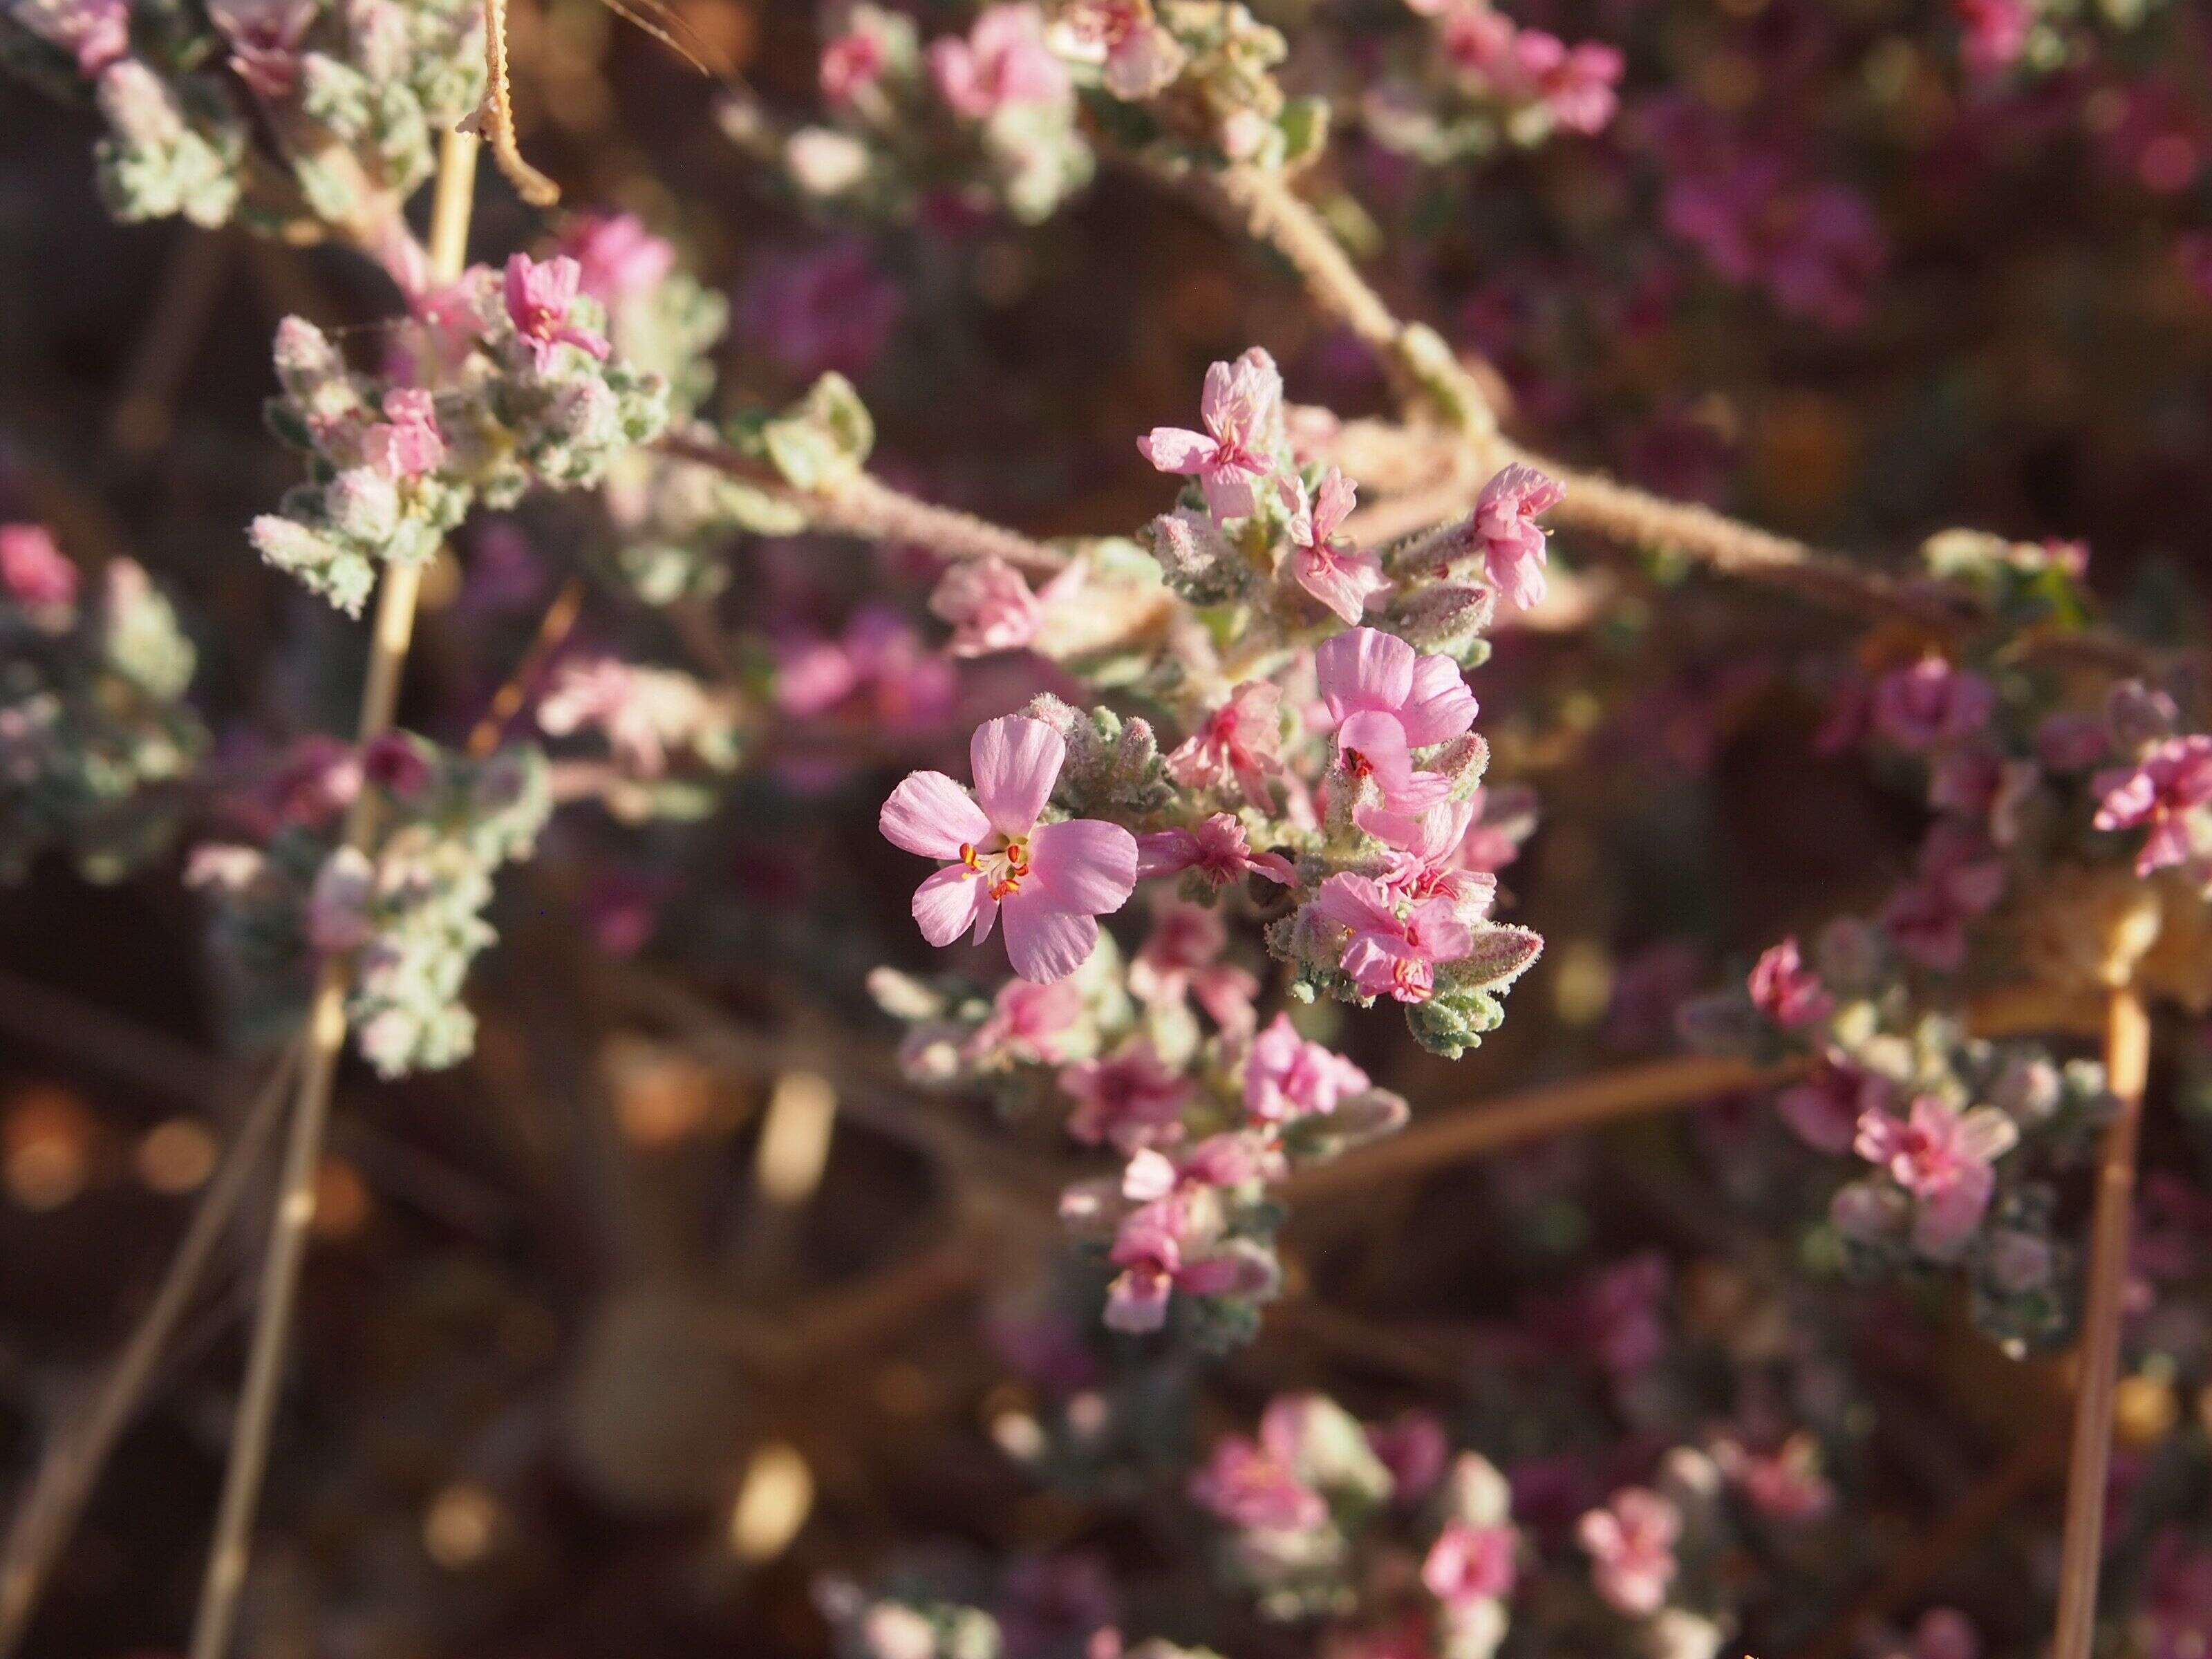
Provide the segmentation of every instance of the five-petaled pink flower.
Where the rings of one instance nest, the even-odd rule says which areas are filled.
[[[2158,869],[2185,863],[2193,854],[2188,814],[2212,801],[2212,736],[2191,735],[2163,739],[2152,747],[2136,767],[2110,769],[2098,774],[2092,787],[2101,799],[2094,821],[2097,829],[2106,832],[2146,825],[2151,830],[2138,854],[2136,866],[2138,875],[2147,876]]]
[[[1753,1006],[1786,1030],[1796,1030],[1819,1024],[1834,1012],[1835,1002],[1817,973],[1804,964],[1797,939],[1792,935],[1761,954],[1748,976],[1748,991]]]
[[[369,427],[363,439],[363,450],[369,465],[381,475],[394,481],[419,477],[436,471],[445,459],[447,447],[437,422],[433,395],[420,388],[400,387],[386,392],[381,408],[386,419]]]
[[[1139,1039],[1111,1056],[1079,1061],[1062,1068],[1058,1078],[1060,1087],[1078,1103],[1066,1122],[1069,1134],[1077,1140],[1092,1146],[1106,1140],[1125,1153],[1174,1142],[1182,1138],[1182,1113],[1193,1091],[1189,1080],[1163,1061],[1151,1042]]]
[[[1299,586],[1346,623],[1357,625],[1370,597],[1389,587],[1375,554],[1360,551],[1337,532],[1354,504],[1357,486],[1333,465],[1322,478],[1310,501],[1303,480],[1294,475],[1278,475],[1277,488],[1288,514],[1289,570]]]
[[[1218,520],[1243,518],[1257,510],[1255,484],[1274,472],[1274,463],[1264,451],[1269,430],[1279,418],[1283,381],[1271,357],[1255,348],[1231,363],[1214,362],[1206,372],[1201,399],[1202,433],[1164,426],[1154,428],[1137,444],[1146,459],[1162,471],[1197,477],[1211,514]]]
[[[20,523],[0,526],[0,588],[21,605],[37,607],[60,607],[75,603],[80,580],[76,567],[63,554],[51,532],[40,524]]]
[[[1448,1607],[1462,1607],[1474,1601],[1504,1597],[1510,1594],[1516,1577],[1516,1533],[1510,1525],[1477,1526],[1462,1519],[1448,1520],[1424,1560],[1420,1574],[1424,1588]]]
[[[1238,686],[1223,706],[1209,715],[1197,731],[1164,758],[1169,777],[1187,788],[1227,788],[1233,781],[1247,803],[1267,811],[1273,807],[1267,779],[1282,769],[1281,691],[1272,681],[1250,681]]]
[[[1277,854],[1255,853],[1249,848],[1243,826],[1232,814],[1217,812],[1193,829],[1177,828],[1138,836],[1140,879],[1194,870],[1212,889],[1218,889],[1254,872],[1286,886],[1295,880],[1295,870],[1287,859]]]
[[[1021,573],[1005,561],[994,556],[957,562],[947,569],[930,597],[930,611],[955,628],[948,649],[955,657],[974,657],[1025,648],[1035,639],[1043,611],[1043,597],[1033,592]],[[1064,583],[1071,573],[1064,573],[1053,585]]]
[[[902,781],[886,800],[878,820],[884,836],[904,850],[946,861],[916,892],[912,910],[924,936],[935,945],[949,945],[971,927],[976,944],[986,939],[1003,909],[1008,956],[1019,975],[1042,983],[1064,978],[1090,957],[1099,937],[1097,916],[1119,910],[1134,889],[1137,844],[1127,829],[1098,820],[1078,819],[1042,825],[1038,822],[1065,759],[1064,739],[1042,720],[1012,715],[988,722],[975,731],[969,746],[975,797],[943,773],[917,770]]]
[[[1515,605],[1526,610],[1541,602],[1547,592],[1547,535],[1534,520],[1565,497],[1564,487],[1535,468],[1517,462],[1501,470],[1485,484],[1474,506],[1469,528],[1475,547],[1481,551],[1489,580]]]
[[[988,7],[977,16],[966,38],[945,37],[930,45],[928,66],[939,94],[960,115],[980,121],[1013,106],[1057,103],[1072,89],[1066,69],[1047,46],[1042,15],[1033,4],[1002,3]]]
[[[1478,915],[1487,911],[1497,893],[1496,874],[1469,863],[1469,854],[1493,850],[1488,842],[1469,834],[1482,808],[1481,790],[1468,799],[1448,802],[1416,815],[1397,814],[1376,806],[1355,808],[1354,823],[1391,848],[1380,878],[1395,895],[1414,902],[1441,896],[1462,908],[1473,906]]]
[[[509,258],[504,277],[504,302],[514,327],[532,352],[535,366],[541,374],[548,371],[561,344],[568,344],[601,361],[611,355],[609,341],[571,319],[571,309],[580,290],[581,269],[576,259],[562,255],[540,263],[519,252]]]
[[[1996,706],[1995,690],[1983,677],[1957,668],[1939,656],[1928,656],[1909,668],[1891,672],[1878,682],[1873,696],[1872,717],[1877,732],[1899,747],[1923,751],[1972,736],[1985,726]]]
[[[1600,1595],[1617,1610],[1632,1616],[1646,1616],[1660,1608],[1678,1568],[1673,1547],[1681,1530],[1681,1516],[1674,1503],[1643,1486],[1616,1491],[1607,1505],[1586,1512],[1577,1523],[1577,1539],[1593,1560],[1593,1581]]]
[[[1443,773],[1414,769],[1410,751],[1450,741],[1470,729],[1478,709],[1455,663],[1443,655],[1418,656],[1412,646],[1394,635],[1362,627],[1325,641],[1315,652],[1322,704],[1335,729],[1340,759],[1355,784],[1371,780],[1380,787],[1383,805],[1394,812],[1419,812],[1443,803],[1452,792],[1452,781]]]
[[[1279,1125],[1304,1116],[1333,1113],[1341,1099],[1369,1089],[1370,1079],[1361,1068],[1321,1044],[1304,1039],[1285,1013],[1279,1013],[1273,1022],[1255,1037],[1248,1057],[1243,1092],[1247,1117],[1256,1125]]]
[[[1364,997],[1387,995],[1405,1003],[1425,1002],[1433,993],[1436,967],[1469,955],[1474,938],[1449,899],[1438,897],[1416,904],[1401,904],[1381,882],[1349,872],[1338,872],[1323,883],[1311,909],[1317,921],[1346,934],[1338,964]]]
[[[1961,1114],[1935,1096],[1922,1095],[1914,1099],[1903,1120],[1883,1109],[1869,1109],[1860,1120],[1855,1145],[1858,1154],[1881,1167],[1917,1200],[1913,1234],[1915,1247],[1926,1255],[1943,1260],[1955,1254],[1980,1224],[1990,1202],[1996,1181],[1991,1164],[2018,1141],[2017,1126],[1996,1107],[1978,1106]]]
[[[1193,1476],[1189,1490],[1193,1500],[1232,1526],[1259,1531],[1300,1531],[1321,1526],[1329,1514],[1324,1498],[1300,1479],[1297,1472],[1296,1419],[1285,1400],[1272,1404],[1261,1418],[1258,1441],[1230,1435],[1218,1443],[1207,1464]]]

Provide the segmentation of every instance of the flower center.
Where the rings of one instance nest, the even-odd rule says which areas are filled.
[[[980,849],[971,844],[963,843],[959,849],[960,863],[988,884],[988,891],[994,901],[1002,901],[1019,891],[1022,881],[1030,874],[1030,854],[1026,837],[1015,837],[996,849]]]

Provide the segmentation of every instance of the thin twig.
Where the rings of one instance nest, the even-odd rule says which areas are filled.
[[[572,630],[580,612],[586,589],[582,578],[573,576],[567,580],[547,609],[530,646],[488,702],[485,712],[471,729],[467,742],[468,753],[479,757],[490,754],[497,746],[507,722],[518,713],[530,690]]]
[[[513,114],[507,33],[508,0],[485,0],[484,13],[486,66],[486,95],[477,117],[478,128],[490,145],[498,167],[526,203],[542,209],[557,204],[561,196],[560,186],[534,167],[520,154]]]
[[[1294,1175],[1279,1191],[1292,1203],[1367,1188],[1378,1182],[1421,1174],[1438,1165],[1486,1154],[1506,1146],[1620,1119],[1697,1105],[1721,1096],[1774,1087],[1802,1073],[1802,1063],[1762,1068],[1733,1059],[1692,1056],[1670,1058],[1618,1069],[1427,1116],[1407,1131],[1379,1144]]]
[[[301,1271],[314,1210],[314,1179],[320,1160],[333,1080],[346,1033],[349,963],[333,957],[319,975],[306,1028],[306,1049],[263,1272],[246,1373],[192,1639],[191,1659],[222,1659],[228,1649],[247,1563],[251,1530],[266,1463]],[[357,732],[364,745],[391,728],[416,608],[421,566],[396,563],[386,573],[373,631]],[[433,281],[450,284],[463,270],[478,144],[473,134],[453,133],[444,139],[434,194],[429,246]],[[366,851],[375,832],[374,793],[362,790],[348,815],[346,844]]]
[[[139,458],[158,448],[170,434],[179,386],[200,346],[235,259],[236,242],[228,232],[209,233],[188,226],[179,231],[165,262],[152,315],[143,331],[108,423],[111,441],[126,454]]]
[[[2079,1377],[2068,1479],[2053,1659],[2088,1659],[2094,1644],[2105,1504],[2142,1099],[2148,1076],[2150,1036],[2147,1011],[2139,992],[2123,985],[2110,996],[2105,1053],[2108,1085],[2119,1103],[2100,1148],[2079,1361]]]
[[[297,1052],[288,1049],[266,1079],[206,1187],[150,1304],[82,1408],[56,1427],[0,1550],[0,1659],[14,1651],[25,1633],[46,1577],[66,1543],[114,1444],[145,1395],[161,1358],[249,1184],[263,1147],[280,1118]]]

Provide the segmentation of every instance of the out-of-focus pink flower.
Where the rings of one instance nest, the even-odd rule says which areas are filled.
[[[1631,1378],[1646,1370],[1665,1354],[1668,1340],[1662,1310],[1671,1276],[1666,1258],[1656,1252],[1644,1252],[1596,1271],[1584,1282],[1576,1300],[1581,1334],[1601,1364],[1616,1379]]]
[[[1470,729],[1478,708],[1455,662],[1442,655],[1418,656],[1412,646],[1394,635],[1362,627],[1325,641],[1315,652],[1322,702],[1336,732],[1339,755],[1356,784],[1371,780],[1381,791],[1382,806],[1395,813],[1417,813],[1442,804],[1449,797],[1453,783],[1443,773],[1414,769],[1410,751],[1449,741]]]
[[[232,48],[228,64],[252,90],[266,100],[289,99],[298,88],[301,58],[301,44],[317,12],[309,0],[210,0],[208,15]]]
[[[525,253],[512,254],[505,269],[503,292],[507,316],[532,355],[534,364],[541,374],[551,367],[560,346],[568,344],[599,360],[609,357],[611,349],[607,340],[570,319],[570,311],[580,290],[581,269],[577,260],[563,254],[543,262],[533,261]]]
[[[1483,555],[1488,580],[1515,605],[1525,609],[1540,603],[1546,593],[1547,537],[1535,518],[1564,498],[1565,488],[1534,467],[1516,462],[1500,471],[1485,484],[1474,507],[1469,531]]]
[[[1914,1099],[1905,1119],[1880,1109],[1868,1111],[1861,1119],[1854,1146],[1860,1156],[1884,1169],[1917,1201],[1913,1242],[1921,1253],[1941,1260],[1954,1255],[1981,1223],[1994,1189],[1993,1162],[2018,1142],[2017,1126],[1997,1108],[1980,1105],[1961,1114],[1935,1096],[1922,1095]]]
[[[1219,960],[1229,938],[1218,909],[1171,898],[1156,904],[1154,927],[1130,963],[1129,983],[1132,993],[1150,1006],[1171,1006],[1190,996],[1224,1031],[1249,1034],[1256,1020],[1253,1004],[1260,988],[1258,980],[1245,969]],[[1146,874],[1146,837],[1139,837],[1139,879]]]
[[[1282,770],[1281,690],[1270,681],[1251,681],[1238,686],[1222,707],[1208,716],[1199,730],[1165,757],[1165,768],[1171,780],[1188,789],[1227,789],[1233,782],[1247,803],[1267,811],[1273,805],[1267,780]]]
[[[1109,1142],[1125,1153],[1176,1141],[1182,1136],[1182,1113],[1193,1091],[1189,1080],[1164,1063],[1150,1042],[1139,1040],[1109,1057],[1080,1061],[1061,1069],[1058,1085],[1078,1103],[1066,1122],[1071,1137],[1087,1145]]]
[[[611,311],[659,288],[674,267],[677,255],[673,244],[648,230],[638,215],[589,214],[579,216],[564,227],[560,240],[560,252],[574,259],[580,269],[580,290],[599,300]]]
[[[1064,1039],[1082,1012],[1082,997],[1076,987],[1064,981],[1040,985],[1018,978],[1006,981],[994,996],[992,1010],[963,1048],[970,1062],[999,1060],[1035,1064],[1058,1063],[1064,1056]]]
[[[1443,1478],[1450,1445],[1442,1425],[1432,1413],[1415,1409],[1405,1411],[1389,1423],[1372,1425],[1365,1431],[1369,1446],[1392,1476],[1392,1502],[1408,1508],[1425,1499]]]
[[[1137,847],[1127,830],[1103,821],[1080,818],[1041,826],[1037,822],[1065,760],[1065,741],[1044,721],[1018,716],[992,720],[977,728],[969,748],[975,796],[939,772],[911,773],[886,801],[878,820],[884,836],[908,852],[946,861],[915,893],[913,914],[931,944],[947,946],[969,928],[980,945],[1003,909],[1009,958],[1022,977],[1043,983],[1066,977],[1089,958],[1099,937],[1097,916],[1120,909],[1136,881]]]
[[[1467,956],[1474,947],[1472,935],[1449,900],[1439,898],[1401,908],[1379,881],[1342,872],[1325,880],[1311,908],[1322,926],[1344,930],[1345,940],[1338,964],[1364,997],[1388,995],[1402,1003],[1424,1003],[1433,994],[1436,967]]]
[[[1816,972],[1804,964],[1797,939],[1792,935],[1761,954],[1748,977],[1748,994],[1754,1007],[1786,1030],[1797,1030],[1820,1024],[1832,1013],[1836,1004]]]
[[[17,523],[0,526],[0,585],[14,600],[27,607],[64,607],[75,604],[81,582],[76,567],[62,551],[49,530],[39,524]]]
[[[799,252],[769,255],[746,283],[738,307],[743,337],[794,376],[809,381],[833,370],[855,379],[864,376],[882,356],[906,310],[903,289],[881,268],[869,243],[856,236],[842,236]]]
[[[1197,477],[1211,514],[1218,520],[1248,516],[1257,509],[1255,485],[1274,472],[1274,463],[1263,451],[1268,432],[1279,418],[1283,381],[1271,357],[1255,348],[1232,363],[1215,362],[1207,370],[1201,398],[1202,432],[1164,427],[1155,428],[1137,444],[1146,459],[1161,471]]]
[[[383,476],[395,481],[419,477],[436,471],[445,460],[447,447],[437,422],[434,399],[428,391],[400,386],[385,393],[382,407],[385,420],[369,426],[363,438],[363,452],[370,465]]]
[[[13,10],[12,20],[40,38],[74,56],[78,73],[88,80],[97,80],[107,68],[130,54],[128,0],[64,0],[64,3],[19,6]]]
[[[1794,1434],[1772,1453],[1753,1453],[1735,1441],[1723,1441],[1714,1448],[1714,1459],[1723,1474],[1741,1491],[1753,1507],[1769,1518],[1783,1522],[1800,1522],[1818,1518],[1832,1508],[1835,1490],[1820,1471],[1818,1442],[1811,1434]]]
[[[1972,737],[1984,729],[1996,707],[1995,690],[1981,676],[1958,669],[1941,657],[1929,656],[1911,667],[1887,673],[1876,684],[1872,702],[1875,729],[1886,739],[1903,748],[1923,751]]]
[[[1882,929],[1899,950],[1917,961],[1942,971],[1954,971],[1965,963],[1967,923],[1989,911],[2003,894],[2006,871],[1978,830],[1947,819],[1937,823],[1923,844],[1916,876],[1890,896],[1879,914]]]
[[[433,768],[420,746],[398,732],[387,732],[370,740],[362,749],[361,757],[362,776],[365,781],[403,801],[417,797],[433,781]]]
[[[1104,86],[1115,97],[1133,101],[1152,97],[1176,80],[1188,56],[1175,37],[1155,21],[1149,0],[1071,0],[1056,18],[1054,42],[1072,59],[1103,64]]]
[[[1389,587],[1375,555],[1360,551],[1337,532],[1355,502],[1356,486],[1332,465],[1309,501],[1303,481],[1294,474],[1277,476],[1277,486],[1289,515],[1288,537],[1292,545],[1288,567],[1297,584],[1348,624],[1357,624],[1370,597]]]
[[[1328,1507],[1321,1495],[1296,1478],[1289,1455],[1240,1436],[1227,1436],[1218,1442],[1206,1464],[1192,1477],[1190,1490],[1191,1499],[1233,1527],[1265,1531],[1300,1531],[1319,1527],[1328,1519]]]
[[[1519,29],[1514,35],[1510,50],[1511,77],[1541,101],[1560,130],[1590,136],[1605,130],[1619,107],[1617,88],[1625,70],[1625,58],[1616,48],[1601,42],[1583,42],[1571,47],[1556,37],[1539,29]]]
[[[1995,76],[2016,64],[2024,53],[2034,21],[2034,12],[2026,0],[1952,0],[1960,27],[1961,58],[1969,73],[1978,77]]]
[[[1034,4],[1002,3],[988,8],[977,16],[966,38],[947,37],[932,43],[927,57],[938,92],[955,112],[971,119],[986,119],[1002,110],[1023,105],[1060,103],[1073,91],[1065,67],[1047,46],[1042,15]]]
[[[2212,1549],[2196,1543],[2172,1527],[2161,1532],[2150,1552],[2148,1591],[2143,1601],[2148,1641],[2148,1659],[2195,1659],[2202,1652],[2204,1633],[2212,1628]]]
[[[2149,832],[2135,861],[2138,876],[2187,862],[2194,854],[2189,815],[2212,800],[2212,736],[2193,735],[2166,738],[2152,746],[2137,765],[2099,772],[2091,786],[2100,799],[2094,822],[2098,830],[2109,832],[2148,825]]]
[[[926,728],[945,719],[951,712],[957,689],[955,667],[940,653],[929,649],[910,622],[887,606],[870,605],[857,610],[841,638],[829,639],[805,631],[786,634],[776,642],[777,672],[774,694],[779,707],[787,714],[805,717],[831,714],[896,732]]]
[[[681,675],[633,666],[609,655],[574,659],[561,665],[537,709],[539,727],[556,738],[590,729],[604,735],[616,761],[635,777],[653,778],[665,771],[670,749],[696,732],[706,711],[705,699],[696,683]]]
[[[1888,1086],[1881,1079],[1831,1055],[1823,1059],[1810,1078],[1783,1092],[1777,1105],[1781,1115],[1791,1129],[1813,1149],[1832,1155],[1849,1150],[1856,1136],[1859,1123],[1869,1111],[1882,1109],[1888,1101]]]
[[[1302,1038],[1285,1013],[1279,1013],[1274,1021],[1255,1038],[1248,1057],[1243,1097],[1248,1118],[1256,1124],[1279,1125],[1307,1115],[1332,1113],[1343,1097],[1367,1090],[1370,1080],[1363,1070],[1324,1046]]]
[[[1175,829],[1139,836],[1139,878],[1147,878],[1194,870],[1215,890],[1242,879],[1249,872],[1287,886],[1295,880],[1295,868],[1281,854],[1254,853],[1249,849],[1243,824],[1231,813],[1214,813],[1194,829]]]
[[[948,648],[955,657],[971,657],[1024,648],[1035,640],[1048,599],[1077,576],[1073,568],[1054,579],[1042,595],[1033,592],[1021,573],[1002,559],[994,556],[953,563],[940,580],[928,601],[931,611],[956,630]]]
[[[1577,1539],[1593,1560],[1593,1582],[1600,1595],[1618,1610],[1632,1616],[1647,1616],[1662,1607],[1678,1566],[1673,1547],[1682,1528],[1680,1511],[1670,1500],[1644,1487],[1627,1487],[1615,1492],[1606,1505],[1586,1512],[1577,1524]]]
[[[1424,1588],[1449,1607],[1458,1607],[1478,1601],[1503,1598],[1510,1593],[1515,1583],[1517,1534],[1510,1525],[1476,1526],[1460,1519],[1448,1520],[1424,1559],[1420,1573]]]
[[[878,82],[886,66],[887,55],[884,41],[875,31],[856,28],[825,44],[818,64],[818,81],[823,97],[833,103],[846,103]]]

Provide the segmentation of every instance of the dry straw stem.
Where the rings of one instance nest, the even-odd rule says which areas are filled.
[[[2119,1103],[2100,1152],[2062,1548],[2054,1659],[2088,1659],[2093,1650],[2120,1331],[2143,1095],[2148,1078],[2150,1033],[2147,1011],[2139,992],[2124,985],[2111,994],[2105,1051],[2108,1085]]]
[[[278,1122],[293,1073],[295,1053],[288,1051],[264,1082],[199,1200],[153,1300],[82,1409],[57,1428],[20,1503],[0,1553],[0,1656],[14,1653],[26,1632],[45,1581],[69,1537],[112,1449],[151,1382],[155,1370],[245,1194],[264,1146]]]
[[[303,1060],[259,1290],[246,1371],[192,1639],[191,1659],[222,1659],[230,1644],[283,1375],[298,1284],[314,1210],[313,1186],[326,1129],[332,1083],[346,1034],[350,963],[333,957],[318,976],[305,1032]],[[365,745],[391,729],[414,624],[422,567],[394,564],[386,573],[373,629],[358,727],[358,740]],[[445,137],[434,191],[429,248],[432,278],[441,284],[457,281],[464,268],[478,144],[473,134],[454,133]],[[356,798],[346,823],[346,844],[367,852],[375,834],[374,795],[366,789]]]
[[[489,700],[485,712],[471,729],[466,744],[469,754],[479,757],[489,756],[497,747],[507,724],[520,711],[530,689],[568,638],[580,616],[587,589],[581,577],[572,576],[566,581],[546,610],[532,642],[517,665]]]

